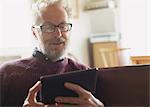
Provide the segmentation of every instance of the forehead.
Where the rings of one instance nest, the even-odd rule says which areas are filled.
[[[45,8],[44,7],[41,11],[40,19],[41,18],[42,23],[49,22],[53,24],[57,24],[56,25],[63,22],[67,22],[68,21],[68,17],[67,13],[63,7],[58,5],[53,5],[55,6],[49,6]]]

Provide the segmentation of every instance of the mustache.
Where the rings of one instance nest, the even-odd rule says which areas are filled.
[[[59,38],[52,38],[49,40],[49,44],[58,43],[63,43],[67,41],[62,37]]]

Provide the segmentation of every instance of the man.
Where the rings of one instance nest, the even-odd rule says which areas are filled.
[[[45,105],[38,101],[36,98],[37,93],[39,92],[41,87],[41,83],[39,81],[40,76],[67,72],[75,70],[83,69],[87,69],[89,67],[84,65],[65,57],[65,55],[69,40],[69,31],[71,30],[72,26],[70,22],[70,12],[69,8],[65,6],[64,2],[61,0],[52,0],[46,1],[46,0],[43,2],[37,2],[36,8],[34,11],[34,20],[33,24],[32,29],[33,34],[37,41],[39,45],[37,49],[34,52],[32,57],[11,62],[3,64],[0,68],[1,92],[1,105],[4,106],[22,106],[22,105],[27,107],[36,106],[45,106]],[[66,106],[65,103],[72,104],[76,104],[73,106],[86,107],[101,107],[104,105],[97,99],[88,91],[79,86],[80,85],[69,83],[65,83],[64,86],[69,89],[74,91],[80,96],[78,97],[67,97],[59,96],[55,98],[56,104],[52,105],[48,105],[53,107],[57,106],[62,107]]]

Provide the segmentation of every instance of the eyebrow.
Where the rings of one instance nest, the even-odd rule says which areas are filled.
[[[50,22],[45,22],[41,25],[49,24],[54,25],[56,24],[54,24]],[[58,24],[59,25],[60,24],[67,23],[67,21],[64,21]],[[56,25],[56,26],[57,26],[58,25]]]

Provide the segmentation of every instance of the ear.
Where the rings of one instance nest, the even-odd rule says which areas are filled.
[[[36,32],[37,32],[34,26],[31,27],[31,28],[33,36],[37,39],[37,37]]]

